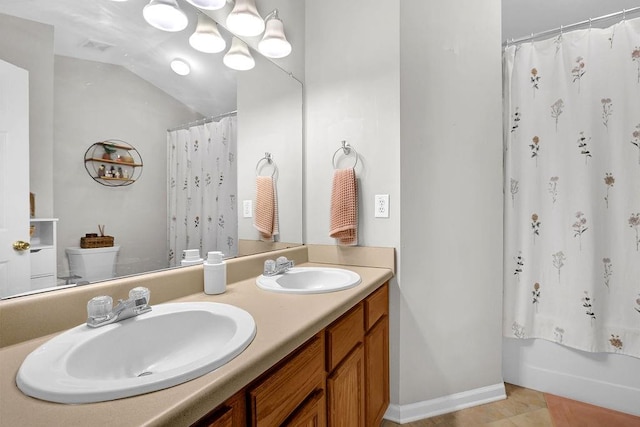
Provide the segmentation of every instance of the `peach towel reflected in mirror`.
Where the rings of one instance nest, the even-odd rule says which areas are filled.
[[[256,176],[256,202],[254,223],[254,227],[259,231],[261,240],[266,241],[275,241],[275,236],[279,235],[277,192],[276,194],[275,180],[270,176]]]

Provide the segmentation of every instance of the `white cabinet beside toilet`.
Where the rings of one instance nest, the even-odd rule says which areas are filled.
[[[57,281],[56,242],[56,232],[57,218],[30,218],[30,224],[31,228],[30,251],[31,275],[31,290],[36,290],[56,286]]]

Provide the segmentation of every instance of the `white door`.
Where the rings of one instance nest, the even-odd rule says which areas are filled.
[[[29,135],[28,72],[7,62],[0,60],[0,298],[30,290],[30,253],[28,248],[14,249],[14,242],[29,242]]]

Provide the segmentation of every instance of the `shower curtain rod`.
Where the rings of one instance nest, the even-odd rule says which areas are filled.
[[[167,132],[170,132],[178,130],[187,129],[191,127],[200,125],[212,122],[219,119],[237,114],[237,109],[229,112],[214,116],[207,117],[191,122],[186,123],[173,128],[167,129]]]
[[[621,11],[593,18],[572,24],[536,33],[532,33],[531,35],[516,39],[506,40],[502,46],[506,46],[532,40],[542,36],[550,35],[556,33],[561,33],[568,30],[588,24],[590,25],[596,22],[621,16],[625,19],[627,13],[634,13],[640,11],[640,7],[636,7],[629,9],[624,9]]]

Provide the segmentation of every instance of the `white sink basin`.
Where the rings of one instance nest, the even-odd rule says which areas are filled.
[[[273,276],[267,276],[261,275],[256,280],[257,286],[265,290],[274,292],[304,294],[311,294],[332,292],[344,290],[357,286],[361,281],[360,276],[356,273],[349,270],[336,268],[314,267],[293,267],[284,273]]]
[[[256,332],[255,322],[251,315],[242,309],[226,304],[202,302],[187,303],[170,303],[153,306],[153,311],[122,321],[94,329],[82,324],[53,338],[28,355],[18,371],[16,382],[20,390],[30,396],[49,401],[61,403],[85,403],[105,401],[128,397],[171,387],[203,375],[225,364],[242,352],[252,341]]]

